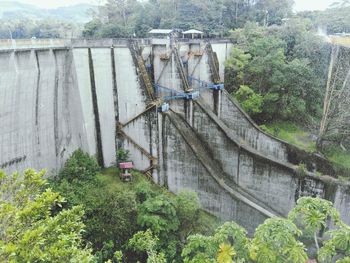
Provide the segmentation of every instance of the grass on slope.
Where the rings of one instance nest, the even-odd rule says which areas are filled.
[[[313,152],[316,151],[316,142],[311,139],[311,135],[306,131],[304,129],[293,123],[287,122],[278,122],[261,126],[262,129],[272,135],[285,141],[309,152]]]
[[[346,174],[350,174],[350,153],[349,151],[345,151],[338,147],[332,146],[334,147],[328,147],[325,151],[325,156],[333,163],[334,163],[336,169],[339,168],[343,171],[347,172],[346,173]]]
[[[262,129],[272,135],[309,152],[316,152],[316,142],[311,139],[311,134],[304,130],[304,129],[293,123],[285,122],[278,122],[261,126]],[[335,170],[341,174],[350,174],[350,153],[348,150],[347,152],[336,146],[331,146],[326,149],[323,153],[327,159],[331,161]]]
[[[144,175],[136,171],[132,171],[133,179],[129,182],[124,182],[119,178],[120,171],[118,168],[112,167],[111,168],[107,168],[102,170],[97,176],[97,177],[103,184],[107,185],[109,190],[113,192],[114,191],[122,192],[123,191],[132,191],[138,184],[143,182],[147,183],[149,182]],[[160,191],[160,187],[155,185],[151,185],[151,183],[149,183],[153,189],[151,190]]]

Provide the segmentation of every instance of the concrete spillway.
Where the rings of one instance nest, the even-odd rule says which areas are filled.
[[[155,182],[166,186],[175,193],[186,187],[198,192],[203,207],[226,220],[236,220],[251,231],[268,216],[286,216],[299,197],[305,195],[318,196],[331,200],[340,211],[345,222],[349,223],[350,192],[348,186],[340,185],[335,179],[314,176],[311,172],[301,178],[296,171],[297,165],[303,159],[311,171],[316,169],[327,175],[333,171],[322,158],[304,152],[261,131],[233,100],[228,93],[222,90],[198,89],[201,97],[197,100],[178,99],[169,101],[171,111],[163,114],[157,110],[158,98],[169,95],[165,89],[156,94],[150,86],[151,82],[180,93],[189,87],[186,75],[209,83],[224,79],[224,63],[229,54],[232,44],[226,40],[213,40],[209,43],[201,40],[179,40],[173,48],[167,39],[141,39],[131,46],[128,40],[72,41],[48,41],[0,42],[0,168],[8,172],[32,167],[38,169],[47,168],[52,175],[60,168],[73,151],[80,148],[97,158],[102,166],[112,166],[116,161],[116,152],[119,146],[129,150],[136,168],[150,174]],[[218,64],[212,66],[217,57]]]

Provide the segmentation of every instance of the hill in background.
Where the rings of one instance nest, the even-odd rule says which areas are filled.
[[[91,18],[89,14],[90,10],[97,7],[89,4],[80,4],[52,9],[46,9],[37,7],[33,5],[18,2],[2,1],[0,0],[0,19],[6,19],[4,20],[13,19],[28,19],[32,20],[51,19],[60,20],[69,22],[84,23],[88,22]]]

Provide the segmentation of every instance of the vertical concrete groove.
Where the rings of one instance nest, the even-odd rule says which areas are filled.
[[[151,112],[149,112],[148,116],[145,117],[148,118],[149,138],[149,151],[152,157],[154,153],[153,148],[153,125],[152,121],[154,117],[152,110]],[[153,179],[153,172],[155,164],[155,162],[153,158],[149,160],[151,161],[150,162],[149,167],[153,167],[152,168],[150,171],[152,177]]]
[[[95,122],[96,136],[96,141],[97,143],[96,148],[97,156],[97,160],[100,166],[102,167],[104,166],[104,162],[102,145],[101,130],[99,114],[97,98],[94,69],[93,61],[92,57],[91,48],[88,48],[88,57],[89,63],[90,77],[92,100],[93,109]]]
[[[150,114],[149,113],[147,117],[146,115],[146,119],[148,116],[149,128],[148,126],[149,130],[149,134],[150,138],[149,143],[149,151],[152,157],[153,155],[153,149],[152,144],[153,144],[152,140],[153,134],[153,127],[152,123],[153,115],[151,111]],[[154,165],[153,164],[153,162],[151,159],[150,161],[150,166]]]
[[[40,83],[41,73],[39,60],[37,50],[35,50],[34,53],[36,63],[37,73],[36,87],[35,96],[35,140],[36,138],[35,147],[33,147],[33,150],[37,152],[33,152],[36,157],[36,161],[38,165],[39,167],[40,165],[40,154],[41,156],[40,147],[40,136],[39,117],[39,100],[40,92],[39,94],[40,87]]]
[[[40,64],[38,56],[38,52],[36,49],[34,52],[36,61],[37,71],[36,93],[35,110],[35,123],[37,127],[38,125],[38,120],[39,102],[39,97],[40,81],[41,75]]]
[[[214,108],[214,112],[218,117],[219,115],[219,106],[220,108],[219,102],[220,104],[219,100],[219,96],[220,94],[218,93],[222,91],[218,90],[214,90],[213,93]]]
[[[117,82],[116,71],[114,47],[111,47],[111,58],[112,74],[112,78],[113,96],[114,102],[115,120],[115,121],[116,126],[119,122],[119,111],[118,92]],[[116,129],[115,134],[115,149],[117,150],[118,148],[118,134]],[[115,160],[117,160],[117,151],[115,153]]]
[[[162,121],[161,125],[162,125],[161,133],[162,143],[162,156],[163,174],[164,176],[163,181],[164,187],[168,188],[168,175],[167,171],[166,160],[168,159],[167,152],[167,143],[166,130],[165,132],[166,126],[166,118],[168,118],[168,116],[166,115],[161,115],[163,116],[161,121]]]
[[[161,131],[162,127],[161,126],[162,120],[161,122],[162,116],[162,114],[156,112],[156,129],[157,127],[156,134],[156,143],[155,147],[157,151],[157,156],[158,160],[156,169],[157,169],[156,175],[158,176],[155,179],[153,174],[153,177],[155,182],[161,185],[162,185],[162,183],[160,179],[161,177],[161,173],[160,169],[159,169],[163,162],[162,158],[160,153],[162,152],[161,143],[162,141],[161,134],[162,136]]]
[[[51,52],[53,53],[55,64],[55,74],[54,93],[54,101],[53,105],[54,121],[54,130],[55,148],[55,153],[57,157],[58,155],[58,143],[59,138],[58,133],[58,84],[59,78],[58,74],[59,74],[57,58],[56,53],[53,49]]]
[[[239,182],[240,176],[240,163],[241,153],[241,149],[239,146],[238,150],[237,165],[237,185],[240,186]]]

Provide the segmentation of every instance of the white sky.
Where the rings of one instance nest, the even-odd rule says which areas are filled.
[[[296,11],[315,10],[325,10],[331,4],[334,2],[337,2],[337,0],[294,0],[295,4],[294,8]]]
[[[104,1],[102,0],[6,0],[9,1],[17,1],[21,2],[35,5],[42,8],[53,8],[61,6],[65,6],[79,3],[83,3],[98,4],[99,1]],[[294,0],[295,4],[294,8],[296,11],[313,10],[323,10],[327,8],[332,2],[336,2],[338,0]]]
[[[63,6],[67,6],[81,3],[98,4],[100,0],[5,0],[3,1],[16,2],[20,2],[37,6],[41,8],[55,8]]]

